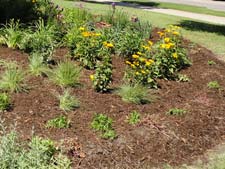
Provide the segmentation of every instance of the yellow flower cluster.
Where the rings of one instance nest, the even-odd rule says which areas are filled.
[[[148,42],[146,45],[142,45],[142,48],[147,51],[150,51],[151,47],[152,47],[153,43],[152,41],[148,41]]]
[[[144,53],[138,52],[137,53],[132,55],[133,61],[131,61],[133,62],[129,61],[124,62],[131,67],[131,68],[135,70],[135,74],[138,75],[142,74],[146,74],[150,71],[148,69],[154,62],[154,60],[145,58],[144,56],[146,55],[142,54]]]
[[[102,34],[98,33],[97,33],[85,31],[86,32],[82,32],[82,36],[84,37],[88,37],[99,36]]]
[[[111,43],[109,43],[105,41],[104,43],[103,41],[103,45],[108,48],[113,48],[115,46]]]
[[[172,34],[173,35],[179,36],[181,34],[179,32],[180,28],[181,27],[177,26],[170,25],[168,28],[163,31],[156,32],[158,33],[160,37],[164,37],[168,34]]]

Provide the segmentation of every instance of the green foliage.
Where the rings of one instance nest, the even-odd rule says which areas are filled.
[[[14,19],[11,19],[13,20],[9,20],[11,21],[5,25],[4,26],[4,27],[0,29],[0,44],[2,44],[6,45],[10,48],[16,49],[15,48],[19,47],[23,37],[23,33],[21,29],[20,30],[20,26],[19,21],[14,21]]]
[[[60,109],[64,110],[65,111],[70,111],[74,109],[75,108],[79,107],[79,100],[70,94],[69,90],[65,90],[63,94],[58,96],[60,104],[59,102],[59,105]]]
[[[76,65],[70,61],[65,61],[67,62],[62,62],[54,69],[48,73],[48,74],[53,81],[54,82],[58,85],[62,86],[63,87],[71,86],[72,87],[76,86],[79,82],[80,72],[81,74],[81,68]]]
[[[183,109],[175,108],[170,109],[168,112],[165,113],[168,115],[172,115],[179,116],[185,114],[187,111]]]
[[[139,32],[130,30],[129,28],[128,28],[123,31],[120,32],[120,35],[118,40],[117,41],[116,47],[117,51],[118,54],[125,57],[125,58],[129,57],[133,54],[138,52],[143,41],[143,39]]]
[[[138,111],[134,111],[132,112],[131,112],[128,118],[128,123],[132,125],[133,125],[137,124],[140,120],[140,113],[136,112]]]
[[[6,110],[10,107],[10,100],[9,96],[5,93],[0,93],[0,112]]]
[[[91,125],[92,128],[97,131],[99,131],[103,134],[101,135],[103,138],[110,139],[114,139],[116,137],[116,133],[112,127],[112,123],[113,123],[112,119],[103,114],[96,114],[94,117],[92,122]]]
[[[94,87],[94,89],[98,92],[106,92],[108,89],[108,87],[112,80],[112,67],[111,58],[112,57],[108,56],[104,59],[104,62],[97,65],[97,68],[95,74],[90,76],[91,79],[93,83]]]
[[[33,28],[32,26],[30,29],[25,35],[21,43],[20,48],[28,52],[33,53],[41,53],[45,62],[51,60],[51,57],[55,48],[57,44],[56,38],[57,32],[56,25],[55,25],[51,23],[46,24],[45,25],[44,20],[40,20],[35,23],[35,27]],[[31,31],[35,28],[35,32]]]
[[[47,66],[44,62],[44,60],[43,56],[39,53],[32,53],[32,54],[29,58],[29,69],[31,73],[32,74],[36,76],[40,76],[46,72],[47,70],[48,72],[48,68]]]
[[[47,121],[46,127],[49,128],[53,127],[54,128],[69,128],[70,124],[70,122],[65,116],[61,116],[56,118],[55,118]]]
[[[219,81],[212,81],[208,83],[207,86],[209,89],[220,89],[221,87],[219,83],[217,82]]]
[[[207,64],[208,62],[208,65],[215,65],[216,63],[212,60],[208,60]]]
[[[1,76],[0,81],[0,90],[14,92],[19,92],[23,90],[25,86],[23,82],[25,78],[25,74],[26,74],[17,64],[13,62],[14,63],[8,63],[5,61],[0,61],[0,66],[2,66],[6,69],[5,70]]]
[[[61,154],[57,154],[53,141],[52,141],[48,139],[43,139],[39,137],[33,137],[31,141],[28,145],[23,146],[25,145],[20,144],[17,138],[17,134],[13,131],[12,131],[8,133],[3,132],[3,134],[0,138],[0,168],[4,169],[9,168],[38,168],[45,169],[43,168],[54,169],[70,169],[71,164],[70,160]]]
[[[118,91],[117,92],[119,96],[121,96],[123,101],[131,103],[140,104],[148,103],[149,102],[148,93],[148,89],[145,87],[139,84],[135,84],[134,86],[130,85],[122,85]]]
[[[81,27],[80,29],[79,27],[79,31],[77,35],[75,35],[76,40],[72,43],[76,43],[76,46],[72,46],[72,49],[70,50],[73,50],[72,56],[76,59],[80,61],[83,66],[89,69],[94,69],[96,65],[99,56],[98,54],[101,49],[103,45],[103,43],[101,39],[101,35],[102,34],[87,30],[87,28],[85,28]]]

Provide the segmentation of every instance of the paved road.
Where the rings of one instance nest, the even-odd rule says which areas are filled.
[[[192,5],[195,6],[206,7],[206,8],[220,11],[224,11],[225,13],[225,1],[221,1],[205,0],[154,0],[155,3],[156,2],[168,2],[180,4]],[[153,0],[149,0],[152,1],[153,1]]]
[[[149,11],[154,12],[161,13],[169,15],[179,16],[189,18],[196,20],[205,21],[203,22],[208,22],[212,23],[217,24],[225,25],[225,17],[211,16],[213,15],[200,14],[188,12],[178,10],[168,9],[160,9],[156,8],[146,9],[147,8],[143,9]]]
[[[182,11],[178,10],[168,9],[164,9],[152,7],[145,6],[132,4],[128,3],[120,2],[116,2],[116,5],[120,6],[124,6],[137,8],[148,11],[154,12],[161,13],[169,15],[179,16],[189,18],[196,20],[212,23],[217,24],[225,25],[225,17],[213,16],[212,15],[200,14],[189,12]],[[113,2],[113,0],[95,0],[95,1],[109,4]],[[198,1],[203,2],[201,1],[209,2],[213,2],[210,0],[181,0],[184,1]],[[162,1],[181,1],[179,0],[159,0]],[[225,0],[224,3],[225,5]]]

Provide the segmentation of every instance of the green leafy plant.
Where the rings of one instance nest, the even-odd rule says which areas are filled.
[[[25,84],[22,82],[24,81],[26,72],[25,72],[15,63],[8,63],[5,61],[1,61],[0,64],[1,65],[5,68],[5,70],[1,76],[0,83],[0,90],[14,92],[19,92],[25,89]]]
[[[13,19],[7,24],[3,26],[5,27],[1,28],[0,33],[1,31],[0,36],[0,44],[4,44],[8,46],[9,48],[13,48],[14,49],[20,46],[20,43],[23,37],[23,34],[21,28],[20,30],[20,26],[19,21],[14,21]]]
[[[106,92],[108,89],[108,87],[112,80],[112,67],[111,58],[112,57],[108,56],[104,58],[104,62],[99,64],[98,65],[96,71],[94,75],[90,75],[90,77],[93,83],[94,87],[94,89],[98,92]]]
[[[219,81],[212,81],[208,83],[207,86],[208,88],[213,89],[220,89],[221,87],[219,83],[217,82]]]
[[[37,53],[32,53],[32,54],[29,58],[29,69],[31,73],[32,74],[36,76],[42,76],[40,75],[45,74],[46,71],[48,71],[48,67],[47,66],[44,62],[44,60],[41,54]]]
[[[46,127],[49,128],[53,127],[56,128],[69,128],[70,124],[70,122],[65,116],[61,116],[56,118],[55,118],[47,121]]]
[[[208,60],[207,64],[208,62],[208,65],[215,65],[216,63],[212,60]]]
[[[139,84],[135,84],[134,86],[130,85],[122,85],[118,91],[117,92],[119,96],[121,96],[123,101],[131,103],[140,104],[148,103],[150,101],[148,97],[148,89],[145,87]]]
[[[45,25],[44,20],[40,20],[35,23],[35,27],[33,28],[32,26],[30,29],[25,35],[21,43],[21,47],[20,48],[28,52],[33,53],[41,53],[43,58],[44,62],[50,61],[55,47],[57,46],[56,36],[57,34],[56,27],[55,25],[50,23],[46,24]],[[33,32],[33,29],[35,29],[35,32]]]
[[[72,49],[72,57],[80,61],[83,67],[90,69],[94,69],[96,66],[97,61],[99,56],[98,54],[101,49],[103,45],[101,34],[97,32],[91,31],[84,27],[80,27],[79,30],[78,35],[75,35],[76,39],[75,42],[77,42],[75,47],[74,45]]]
[[[100,135],[104,138],[109,139],[114,139],[116,137],[116,133],[112,127],[112,123],[113,123],[112,119],[103,114],[96,114],[93,119],[92,124],[91,122],[91,126],[94,130],[99,131],[103,134]]]
[[[48,73],[49,77],[53,80],[52,81],[59,85],[63,87],[71,86],[72,87],[76,86],[79,82],[80,75],[81,71],[81,68],[70,61],[65,61],[67,62],[61,62],[56,68],[49,72]]]
[[[185,114],[187,111],[183,109],[175,108],[170,109],[168,112],[165,113],[168,115],[174,115],[179,116]]]
[[[69,90],[65,90],[63,94],[58,96],[59,100],[59,105],[60,109],[64,110],[65,111],[70,111],[74,109],[75,108],[79,107],[79,100],[70,94]]]
[[[27,144],[21,144],[18,139],[17,134],[14,130],[9,132],[10,133],[6,133],[5,128],[0,138],[0,168],[4,169],[9,168],[34,168],[65,169],[70,169],[71,167],[71,163],[69,159],[61,154],[62,153],[57,153],[56,149],[54,145],[53,141],[49,140],[50,139],[45,139],[38,137],[33,137],[31,141]]]
[[[10,100],[9,96],[5,93],[0,93],[0,112],[6,110],[10,107]]]
[[[128,117],[127,121],[128,121],[129,124],[133,125],[137,124],[140,120],[141,115],[140,117],[140,115],[141,114],[136,111],[132,111]]]

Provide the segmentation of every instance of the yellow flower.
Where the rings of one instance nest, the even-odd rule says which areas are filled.
[[[115,46],[111,43],[109,43],[105,41],[104,43],[103,41],[103,45],[108,48],[113,48]]]
[[[36,3],[36,0],[32,0],[32,3]]]
[[[179,32],[175,31],[171,34],[175,35],[179,35]]]
[[[139,72],[135,72],[136,76],[137,75],[141,74]]]
[[[172,54],[173,58],[177,59],[178,57],[177,53],[174,53]]]
[[[148,50],[149,52],[150,48],[151,47],[143,45],[142,47],[146,50]]]
[[[171,38],[165,37],[167,38],[164,38],[165,43],[169,43],[170,39]]]
[[[164,30],[169,33],[172,31],[169,29]]]
[[[97,36],[101,36],[101,34],[100,33],[96,33],[93,35]]]
[[[169,49],[175,46],[174,45],[173,43],[169,43],[165,45],[166,50],[167,49]]]
[[[131,64],[132,69],[133,68],[135,68],[137,67],[133,64]]]
[[[148,66],[149,66],[154,63],[154,60],[150,59],[146,61],[145,65]]]
[[[160,48],[166,48],[166,44],[160,44]]]
[[[90,78],[93,82],[94,78],[94,75],[90,75]]]
[[[143,74],[146,74],[146,71],[145,70],[141,70],[142,75]]]
[[[129,61],[124,62],[129,65],[132,63]]]
[[[139,58],[139,55],[134,54],[133,53],[132,58],[136,59]]]
[[[136,53],[141,56],[141,55],[145,55],[143,53],[139,52]]]
[[[92,33],[90,32],[82,32],[82,36],[87,37],[93,36],[92,35]]]
[[[158,33],[160,37],[164,36],[164,33],[162,32],[156,32]]]
[[[84,31],[86,29],[84,27],[80,27],[79,29],[80,31]]]
[[[148,42],[149,46],[152,46],[153,44],[153,42],[149,40]]]

